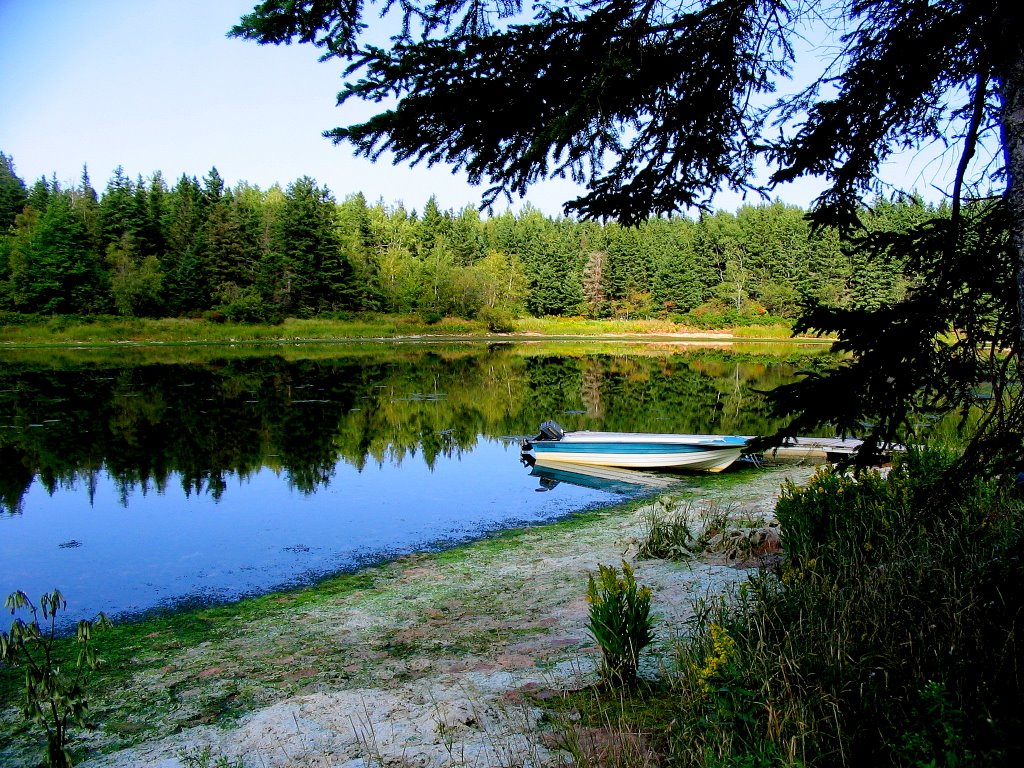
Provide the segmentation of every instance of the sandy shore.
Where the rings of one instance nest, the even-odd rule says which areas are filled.
[[[598,563],[615,564],[632,554],[645,526],[643,510],[602,514],[582,525],[534,528],[505,543],[469,546],[454,553],[408,557],[388,567],[386,576],[365,591],[298,609],[285,625],[257,626],[226,643],[184,650],[155,672],[139,674],[124,696],[166,688],[176,699],[173,717],[148,727],[158,738],[80,763],[85,768],[236,766],[283,768],[287,766],[510,766],[551,764],[560,758],[545,746],[544,725],[535,697],[544,691],[583,686],[595,680],[599,653],[587,631],[586,582]],[[722,559],[709,558],[692,564],[645,559],[634,563],[639,582],[653,588],[658,640],[644,655],[641,672],[654,675],[675,636],[684,631],[694,598],[727,590],[750,572]],[[771,516],[780,486],[787,477],[801,483],[813,471],[805,466],[748,471],[749,479],[677,502],[695,506],[719,504],[744,515]],[[254,705],[242,717],[193,726],[188,714],[221,686],[243,690]],[[256,671],[270,666],[300,683],[292,694],[260,688]],[[102,729],[88,738],[95,749],[110,749]]]

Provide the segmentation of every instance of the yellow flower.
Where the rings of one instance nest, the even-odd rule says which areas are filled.
[[[730,637],[726,629],[716,623],[712,623],[709,628],[712,648],[703,665],[697,672],[696,676],[702,690],[708,694],[711,690],[711,682],[728,663],[735,654],[736,648],[735,640]]]

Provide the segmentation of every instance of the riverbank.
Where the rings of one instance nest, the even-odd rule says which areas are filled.
[[[424,766],[459,764],[490,766],[544,762],[552,757],[543,712],[535,703],[547,691],[582,687],[594,681],[598,652],[586,630],[586,577],[600,563],[617,564],[644,532],[644,512],[635,504],[586,514],[555,525],[517,531],[443,553],[407,557],[340,582],[147,623],[113,633],[100,652],[121,669],[97,681],[92,716],[101,726],[75,745],[98,755],[80,764],[96,768],[201,766],[204,756],[262,766],[401,764]],[[686,565],[654,560],[636,562],[638,580],[654,589],[654,612],[659,615],[657,643],[644,656],[646,674],[654,674],[683,625],[694,599],[736,584],[747,572],[722,559]],[[750,470],[710,483],[686,503],[725,505],[743,515],[770,516],[780,487],[788,476],[800,483],[810,468]]]
[[[789,326],[759,325],[713,329],[694,328],[664,320],[589,320],[581,318],[521,318],[512,320],[497,333],[483,321],[447,317],[431,323],[416,315],[389,315],[361,313],[342,318],[289,319],[274,325],[231,324],[200,319],[148,319],[99,316],[0,316],[0,347],[157,344],[174,345],[218,344],[295,344],[354,340],[445,339],[463,338],[500,339],[541,336],[551,338],[642,338],[699,341],[759,340],[803,342],[821,342],[815,337],[793,338]]]

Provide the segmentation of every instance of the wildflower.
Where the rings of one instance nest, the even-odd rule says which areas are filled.
[[[697,670],[697,679],[702,690],[706,693],[710,693],[712,680],[718,676],[723,667],[727,665],[736,652],[736,644],[734,639],[730,637],[727,630],[717,623],[712,623],[709,629],[711,640],[711,650],[703,666]]]

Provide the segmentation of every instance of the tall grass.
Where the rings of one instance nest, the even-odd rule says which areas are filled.
[[[153,342],[168,344],[194,342],[210,343],[303,341],[421,336],[484,336],[510,333],[588,337],[603,336],[666,335],[686,332],[712,337],[724,333],[749,340],[790,339],[791,331],[787,325],[744,327],[725,327],[700,330],[665,319],[615,319],[595,320],[576,317],[517,318],[505,313],[486,313],[473,320],[451,317],[387,314],[367,312],[341,312],[309,318],[290,318],[278,323],[254,324],[228,321],[223,315],[208,313],[205,317],[148,319],[112,316],[34,315],[0,312],[0,343],[21,345],[142,343]]]
[[[276,324],[251,324],[212,320],[208,318],[173,318],[153,319],[106,316],[41,316],[0,313],[0,343],[25,345],[38,344],[111,344],[128,342],[169,344],[198,342],[205,343],[328,341],[338,339],[385,338],[422,335],[440,336],[482,335],[488,332],[486,324],[480,321],[444,317],[429,321],[417,315],[385,315],[373,313],[344,313],[307,319],[290,318]]]
[[[854,478],[832,469],[821,469],[805,487],[786,486],[777,507],[785,555],[778,568],[759,572],[732,597],[700,600],[688,631],[676,644],[676,655],[659,684],[671,692],[673,707],[662,732],[650,738],[659,745],[658,763],[682,766],[897,766],[931,767],[1019,765],[1024,755],[1024,687],[1021,631],[1024,627],[1023,505],[1013,484],[994,479],[950,478],[953,455],[935,451],[913,452],[886,477],[874,472]],[[665,694],[659,694],[654,705],[664,708]],[[625,732],[635,728],[632,721],[619,724]]]
[[[976,480],[952,486],[946,473],[952,458],[936,452],[913,453],[885,479],[876,473],[856,478],[822,469],[805,488],[786,487],[776,510],[782,526],[785,561],[778,572],[760,574],[734,601],[703,605],[692,640],[681,645],[676,679],[685,727],[672,745],[674,759],[686,763],[721,765],[885,765],[936,766],[1016,764],[1021,756],[1022,694],[1020,630],[1022,626],[1024,560],[1020,555],[1022,506],[1011,490],[996,481]]]

